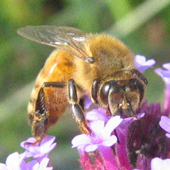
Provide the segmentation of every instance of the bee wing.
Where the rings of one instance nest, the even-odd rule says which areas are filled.
[[[79,57],[80,58],[88,62],[93,62],[93,57],[89,56],[85,51],[84,44],[83,42],[87,41],[88,34],[78,29],[77,29],[70,27],[65,27],[47,26],[29,26],[22,28],[18,29],[17,33],[24,37],[33,41],[35,41],[39,43],[54,47],[59,48]]]

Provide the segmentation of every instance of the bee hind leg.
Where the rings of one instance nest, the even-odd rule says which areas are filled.
[[[30,115],[30,118],[32,126],[32,133],[33,135],[36,139],[36,143],[40,143],[43,138],[47,135],[47,132],[51,122],[49,121],[51,121],[49,117],[49,112],[46,106],[45,94],[44,93],[44,88],[48,87],[61,88],[65,87],[65,83],[59,82],[45,82],[41,88],[39,92],[36,104],[35,113]],[[53,121],[56,122],[57,120],[57,119]]]
[[[77,95],[77,90],[76,85],[73,79],[70,79],[69,82],[69,103],[71,104],[73,113],[73,116],[75,120],[79,125],[81,130],[82,130],[83,133],[88,134],[92,134],[91,130],[90,129],[87,124],[88,122],[85,118],[85,114],[83,109],[79,102]]]

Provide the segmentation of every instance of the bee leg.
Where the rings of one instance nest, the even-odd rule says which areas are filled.
[[[97,98],[97,94],[99,89],[99,82],[100,84],[99,80],[95,79],[93,82],[92,88],[91,92],[92,90],[91,95],[92,93],[91,98],[94,104],[95,102],[97,105],[98,102]]]
[[[84,111],[79,103],[77,96],[77,92],[76,85],[73,79],[70,79],[69,82],[69,103],[71,104],[73,113],[73,116],[75,120],[79,125],[81,130],[82,130],[83,133],[88,134],[92,134],[92,133],[87,124],[89,122],[85,119],[85,115]]]
[[[47,135],[47,133],[49,126],[50,122],[49,117],[49,112],[46,106],[45,96],[44,92],[44,88],[48,87],[52,87],[61,88],[65,87],[65,83],[55,82],[45,82],[41,88],[39,92],[36,104],[36,111],[34,115],[30,115],[30,117],[32,124],[32,131],[33,135],[36,139],[36,143],[40,143],[43,138]],[[56,118],[55,123],[57,120]]]
[[[138,77],[139,78],[147,85],[148,83],[148,81],[146,77],[139,71],[135,69],[133,71]]]

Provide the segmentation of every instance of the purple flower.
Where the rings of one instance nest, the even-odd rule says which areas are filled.
[[[81,163],[82,165],[84,160],[86,165],[87,165],[87,163],[84,159],[85,156],[87,160],[91,160],[90,159],[87,154],[86,152],[92,152],[97,150],[101,153],[102,157],[102,160],[104,157],[105,166],[109,169],[117,169],[117,164],[112,152],[111,146],[113,146],[117,141],[117,140],[116,136],[112,134],[114,130],[122,121],[122,120],[119,115],[111,118],[105,124],[105,121],[101,120],[92,121],[88,124],[90,129],[92,130],[93,135],[89,135],[83,134],[77,136],[73,138],[72,143],[72,147],[77,147],[79,151],[82,158]],[[95,161],[99,161],[100,157],[99,154],[96,153],[94,157],[95,157]],[[91,162],[89,161],[88,166],[88,168],[86,167],[83,168],[85,169],[87,169],[93,165],[89,163]],[[100,112],[99,111],[99,115],[101,115],[104,113]],[[94,118],[94,115],[91,116]]]
[[[165,135],[169,138],[170,138],[170,119],[168,117],[164,116],[162,116],[160,121],[159,124],[162,128],[163,129],[167,132],[169,132]]]
[[[0,170],[14,170],[12,169],[19,170],[27,170],[27,167],[25,161],[24,161],[22,156],[19,155],[19,153],[15,152],[11,154],[7,157],[5,164],[1,163],[0,164]]]
[[[153,67],[154,64],[156,63],[154,59],[151,59],[146,61],[146,57],[141,55],[136,55],[134,59],[135,60],[135,64],[136,68],[137,69],[142,72],[143,72],[148,69],[148,68]]]
[[[36,161],[38,160],[33,160],[26,163],[23,158],[24,158],[23,155],[24,154],[20,154],[16,152],[15,152],[11,154],[7,157],[6,162],[5,164],[1,163],[0,164],[0,170],[50,170],[54,169],[52,167],[48,167],[49,162],[49,158],[43,158],[41,162]]]
[[[119,125],[115,127],[106,133],[105,129],[112,118],[112,117],[107,115],[107,110],[100,107],[97,109],[92,110],[86,113],[86,119],[90,121],[89,126],[93,133],[92,136],[84,134],[80,135],[76,137],[72,140],[73,147],[77,147],[80,154],[80,161],[81,165],[84,170],[96,170],[101,169],[105,170],[109,169],[120,170],[149,170],[158,170],[160,166],[156,166],[157,169],[155,169],[155,163],[162,164],[158,162],[164,161],[163,165],[164,164],[168,164],[170,156],[170,119],[167,117],[170,113],[170,63],[162,65],[167,70],[160,69],[156,69],[156,72],[160,75],[166,84],[166,88],[165,95],[164,106],[161,110],[161,103],[153,103],[149,105],[146,100],[143,101],[136,111],[136,115],[140,113],[140,115],[138,115],[138,119],[130,118],[123,119]],[[153,66],[155,62],[154,60],[150,60],[146,61],[145,57],[137,55],[135,59],[136,59],[136,67],[142,72],[148,68]],[[163,166],[163,170],[168,168],[167,166]],[[116,136],[112,139],[110,138]],[[145,113],[145,116],[142,115]]]
[[[117,141],[117,139],[115,135],[112,135],[113,130],[120,124],[122,120],[120,117],[121,116],[116,116],[112,118],[105,124],[105,122],[101,120],[94,121],[89,123],[89,126],[93,133],[92,137],[91,135],[82,134],[77,136],[73,138],[72,143],[73,146],[71,147],[83,147],[86,152],[90,152],[94,151],[100,147],[100,146],[104,146],[109,147],[116,143]]]
[[[164,69],[159,68],[155,69],[155,72],[165,80],[163,81],[169,82],[170,84],[170,78],[169,80],[170,76],[170,63],[166,63],[162,65],[164,66],[163,67]],[[165,69],[167,70],[164,70]]]
[[[109,116],[106,115],[106,110],[104,108],[100,107],[98,109],[94,109],[86,113],[86,119],[90,121],[102,120],[106,122],[109,120]]]
[[[94,109],[86,113],[86,118],[89,122],[88,125],[92,132],[92,135],[84,134],[79,135],[73,138],[72,143],[72,148],[77,147],[80,154],[80,164],[84,170],[150,170],[160,170],[169,169],[170,165],[170,118],[167,117],[170,116],[170,63],[162,65],[165,69],[158,68],[155,72],[161,76],[166,85],[164,105],[163,110],[160,103],[153,103],[149,105],[145,99],[135,112],[138,116],[123,119],[118,116],[107,116],[107,110],[99,106],[98,109]],[[35,143],[35,138],[29,138],[20,144],[26,151],[20,154],[16,152],[7,157],[5,164],[0,163],[0,170],[9,170],[13,169],[20,170],[50,170],[53,168],[49,166],[49,162],[48,153],[57,145],[54,143],[55,137],[46,136],[39,145]],[[139,55],[135,58],[138,64],[137,68],[142,71],[143,71],[155,64],[153,60],[146,61],[144,57]],[[85,108],[89,108],[91,104],[90,100],[87,96],[85,103]],[[24,160],[31,157],[35,159],[26,163]]]
[[[47,157],[49,152],[56,146],[56,143],[53,143],[55,139],[55,137],[51,136],[47,136],[46,138],[42,140],[42,141],[39,145],[35,145],[35,141],[36,141],[34,137],[29,138],[25,141],[20,144],[26,151],[20,154],[16,152],[11,154],[7,157],[6,162],[5,164],[1,163],[0,164],[0,170],[14,170],[12,169],[19,170],[51,170],[54,168],[50,167],[49,166],[49,158]],[[28,162],[25,162],[26,157],[27,158],[32,158],[31,157],[36,159]]]
[[[27,158],[31,157],[35,158],[39,160],[44,159],[42,158],[47,157],[49,152],[51,152],[51,150],[53,150],[56,145],[56,143],[53,143],[55,139],[55,137],[53,136],[46,136],[41,142],[40,144],[34,144],[36,140],[35,138],[31,137],[29,138],[25,141],[21,142],[20,146],[26,150],[24,154],[25,154],[25,158]]]
[[[165,114],[163,114],[167,116],[169,114],[170,108],[170,63],[165,63],[164,65],[163,63],[163,68],[164,66],[165,70],[161,68],[157,68],[155,71],[158,75],[162,77],[162,78],[165,83],[166,87],[165,92],[164,107]]]
[[[53,168],[52,167],[48,167],[49,162],[49,158],[46,158],[46,157],[42,159],[40,163],[36,160],[33,160],[27,163],[27,169],[30,170],[52,170]]]
[[[157,157],[153,159],[152,158],[151,165],[151,170],[169,170],[170,166],[170,159],[164,159],[164,160]]]
[[[84,107],[85,109],[89,109],[92,104],[92,102],[89,96],[87,94],[84,98]]]
[[[156,73],[161,76],[165,83],[166,83],[166,87],[164,105],[163,109],[161,109],[161,107],[160,103],[153,103],[149,105],[148,105],[146,99],[139,107],[136,112],[137,113],[145,112],[145,116],[137,121],[139,123],[133,122],[130,126],[129,131],[133,131],[133,137],[129,137],[131,136],[130,132],[128,138],[131,138],[131,141],[127,147],[127,149],[129,153],[129,159],[132,165],[138,169],[143,170],[147,169],[147,167],[150,167],[151,161],[154,157],[165,158],[163,159],[169,158],[170,148],[170,141],[166,136],[170,137],[167,133],[165,137],[165,131],[170,132],[168,127],[169,123],[169,118],[168,118],[162,115],[167,115],[167,117],[170,113],[170,95],[169,90],[170,80],[169,71],[170,73],[170,64],[163,64],[164,68],[169,69],[169,70],[157,69],[156,68]]]
[[[138,113],[145,112],[145,116],[138,120],[134,122],[132,122],[129,128],[128,133],[127,139],[129,141],[127,146],[128,156],[132,166],[138,169],[143,170],[148,170],[147,166],[148,167],[150,167],[151,160],[156,157],[165,158],[167,158],[169,154],[170,148],[170,141],[165,135],[165,131],[160,127],[159,123],[162,115],[163,115],[164,111],[161,111],[161,107],[160,103],[155,103],[148,105],[146,100],[141,105],[137,110],[136,112]]]

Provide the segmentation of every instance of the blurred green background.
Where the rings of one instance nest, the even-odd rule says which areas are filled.
[[[97,33],[106,32],[120,39],[131,48],[134,53],[144,55],[149,59],[154,58],[157,62],[155,67],[161,67],[163,63],[170,62],[170,0],[164,0],[96,0],[94,1],[88,0],[14,0],[1,0],[0,3],[0,88],[0,162],[4,162],[7,156],[14,151],[23,152],[19,145],[20,142],[31,136],[30,127],[27,122],[27,115],[26,109],[35,78],[42,67],[47,57],[54,48],[49,47],[27,40],[17,34],[17,29],[29,25],[45,25],[70,26],[78,28],[87,32]],[[77,126],[72,119],[71,114],[67,113],[61,118],[58,124],[50,129],[49,134],[57,136],[58,147],[50,154],[51,164],[56,170],[75,169],[80,169],[79,163],[77,162],[78,154],[76,149],[71,149],[70,141],[75,135],[79,133]],[[148,89],[146,96],[149,103],[159,101],[163,102],[164,92],[164,84],[158,76],[154,74],[154,69],[149,69],[145,74],[149,81]]]

